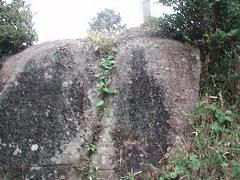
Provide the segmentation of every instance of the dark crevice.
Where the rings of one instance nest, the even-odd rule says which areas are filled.
[[[0,169],[11,179],[23,179],[27,174],[31,174],[30,169],[33,164],[48,164],[50,159],[55,155],[56,151],[62,152],[60,145],[62,141],[67,142],[71,140],[79,132],[78,128],[82,127],[84,107],[87,99],[84,95],[84,88],[80,84],[79,78],[69,72],[68,64],[71,64],[72,58],[68,58],[64,56],[62,59],[56,59],[49,62],[51,59],[46,58],[49,64],[46,68],[33,60],[26,64],[24,71],[18,74],[15,81],[1,94],[0,105],[0,132],[1,146]],[[44,172],[40,171],[33,176],[37,179],[40,179],[42,175],[46,175],[53,173],[54,168],[44,168]],[[35,151],[31,151],[31,146],[36,144],[39,148]],[[13,155],[16,148],[22,150],[17,155]],[[49,78],[46,79],[46,74],[49,74]],[[2,144],[7,144],[3,148]]]
[[[129,76],[131,79],[131,83],[125,84],[119,93],[120,93],[118,103],[119,112],[117,114],[119,125],[114,134],[117,149],[121,150],[121,156],[117,157],[117,159],[121,159],[121,164],[119,164],[119,175],[122,176],[127,172],[132,171],[130,170],[137,171],[144,169],[144,164],[151,164],[158,167],[160,158],[166,153],[168,145],[167,137],[169,126],[167,122],[170,115],[166,110],[164,104],[164,98],[165,98],[163,86],[151,75],[150,76],[146,70],[146,66],[145,53],[143,48],[135,48],[132,52],[132,58],[130,62],[131,72]]]

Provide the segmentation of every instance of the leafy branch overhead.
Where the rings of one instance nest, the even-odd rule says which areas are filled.
[[[34,25],[32,20],[33,16],[29,5],[26,4],[25,1],[21,0],[14,0],[10,3],[5,2],[7,1],[1,1],[0,6],[0,56],[5,55],[12,53],[17,52],[33,44],[33,42],[37,40],[37,35],[34,29],[33,25]]]
[[[175,10],[173,14],[167,15],[151,21],[157,23],[154,27],[169,37],[180,41],[189,43],[199,48],[201,52],[201,57],[202,65],[200,102],[194,113],[189,119],[192,125],[193,131],[190,148],[186,150],[180,149],[168,158],[166,164],[162,166],[162,173],[160,176],[160,180],[170,179],[239,179],[240,175],[240,146],[239,141],[240,135],[239,131],[240,109],[240,46],[240,0],[158,0],[163,4],[171,7]]]
[[[239,0],[159,0],[162,4],[170,6],[174,9],[174,13],[169,15],[165,15],[161,18],[159,28],[160,26],[161,31],[169,37],[185,42],[191,43],[191,44],[201,49],[201,59],[203,64],[201,88],[203,93],[207,92],[212,95],[215,95],[222,91],[223,96],[229,100],[234,101],[239,103],[240,95],[237,85],[240,81],[240,74],[237,70],[239,65],[240,37],[240,4]]]

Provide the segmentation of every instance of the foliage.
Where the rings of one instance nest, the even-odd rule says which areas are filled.
[[[121,180],[135,180],[136,179],[136,175],[139,173],[134,173],[132,169],[131,171],[127,173],[124,177],[121,178]]]
[[[121,24],[121,18],[120,13],[116,13],[114,10],[108,9],[104,9],[104,10],[98,13],[97,12],[97,17],[93,18],[91,23],[89,23],[91,31],[97,31],[111,33],[122,32],[120,31],[124,30],[125,27],[126,26]]]
[[[193,131],[192,143],[190,149],[179,149],[172,155],[165,160],[168,162],[162,165],[162,173],[159,179],[233,179],[239,179],[240,171],[240,145],[239,141],[240,135],[240,128],[239,124],[240,120],[239,110],[240,100],[240,58],[239,54],[240,50],[240,4],[239,0],[158,0],[165,5],[170,6],[175,10],[174,14],[164,16],[158,19],[157,23],[160,30],[167,36],[193,45],[200,48],[201,54],[202,65],[200,102],[195,112],[189,119],[192,123]]]
[[[111,37],[112,36],[109,36],[102,32],[93,32],[89,33],[89,34],[87,38],[87,41],[93,46],[95,51],[100,53],[100,55],[107,54],[108,52],[112,52],[113,51],[114,43]]]
[[[218,94],[221,91],[224,97],[231,103],[239,103],[240,95],[239,91],[240,75],[238,70],[240,61],[239,55],[240,45],[240,4],[239,0],[158,0],[164,4],[173,7],[176,13],[169,15],[165,15],[160,22],[161,30],[168,36],[181,41],[190,43],[200,48],[203,65],[203,68],[201,82],[201,89],[203,94],[208,93],[214,95]]]
[[[239,161],[240,157],[240,145],[239,141],[240,135],[240,125],[239,127],[240,117],[235,107],[230,107],[227,109],[223,107],[221,97],[217,99],[211,99],[208,97],[201,101],[192,117],[189,118],[192,123],[194,131],[194,135],[192,138],[192,147],[188,150],[179,149],[174,155],[169,158],[168,164],[164,166],[161,179],[173,179],[177,178],[181,179],[238,179],[240,174],[240,165]]]
[[[23,50],[25,48],[32,45],[33,42],[37,40],[37,36],[35,31],[33,27],[32,16],[33,18],[32,13],[30,9],[30,6],[26,4],[23,0],[14,0],[10,3],[8,3],[4,1],[0,4],[0,56],[5,55]]]
[[[160,17],[148,17],[146,20],[141,26],[142,31],[144,31],[151,36],[158,36],[162,34],[164,34],[162,30],[162,25],[164,22],[164,18]]]
[[[89,153],[93,153],[97,150],[97,146],[94,144],[86,144],[86,147],[89,152]]]
[[[97,91],[99,95],[99,99],[97,103],[97,108],[102,111],[104,110],[106,103],[107,98],[109,95],[113,95],[116,94],[116,89],[112,87],[111,86],[110,75],[111,77],[112,72],[115,67],[115,61],[114,57],[112,53],[110,53],[106,55],[100,60],[99,67],[101,68],[101,72],[97,75]]]
[[[111,75],[115,67],[116,62],[115,61],[114,54],[116,51],[114,47],[115,47],[115,45],[113,39],[109,33],[109,35],[104,32],[91,32],[87,38],[87,40],[93,47],[96,53],[97,51],[102,58],[101,58],[98,65],[100,69],[100,72],[96,75],[97,79],[97,87],[98,99],[96,105],[99,111],[103,112],[106,106],[106,101],[109,96],[112,95],[116,94],[116,92],[115,88],[111,87]]]
[[[89,160],[85,162],[82,168],[77,169],[75,170],[79,171],[79,173],[83,175],[83,179],[90,180],[97,180],[98,173],[98,169],[89,161],[91,160]]]

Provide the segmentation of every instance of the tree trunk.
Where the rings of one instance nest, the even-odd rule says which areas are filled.
[[[151,3],[150,5],[151,0],[141,0],[141,4],[143,16],[143,21],[146,22],[147,20],[151,15]]]

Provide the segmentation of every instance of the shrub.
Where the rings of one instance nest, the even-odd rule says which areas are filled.
[[[201,90],[200,98],[200,102],[196,110],[189,119],[193,128],[193,133],[191,145],[190,149],[179,149],[167,159],[167,163],[162,165],[162,173],[159,179],[239,179],[240,173],[240,146],[239,141],[240,135],[239,130],[240,114],[240,65],[240,4],[239,0],[159,0],[159,2],[172,7],[176,13],[169,15],[164,15],[159,22],[159,28],[166,36],[188,43],[200,48],[203,67],[202,66],[201,82],[200,86]]]
[[[239,125],[240,117],[235,107],[230,107],[227,109],[222,106],[221,98],[216,99],[212,99],[206,96],[199,104],[195,112],[189,119],[193,127],[192,147],[188,150],[178,149],[175,154],[170,157],[167,165],[163,165],[162,179],[173,179],[178,177],[180,179],[238,179],[240,174],[240,165],[239,161],[240,157],[240,147],[239,140],[240,136]]]
[[[232,103],[239,103],[240,96],[239,91],[240,78],[239,69],[239,64],[240,60],[239,56],[240,46],[240,5],[239,0],[162,0],[158,0],[164,4],[170,6],[175,10],[175,13],[170,15],[164,15],[163,19],[160,23],[161,29],[163,31],[170,37],[181,41],[190,43],[200,48],[201,52],[201,57],[203,64],[201,83],[201,89],[203,94],[207,93],[215,95],[222,91],[223,96]]]

